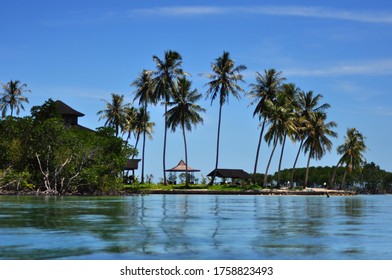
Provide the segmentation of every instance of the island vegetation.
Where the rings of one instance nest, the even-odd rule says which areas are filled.
[[[134,92],[128,96],[140,107],[125,102],[126,96],[112,92],[110,101],[104,100],[104,108],[97,112],[98,118],[105,121],[104,126],[95,130],[83,129],[65,124],[52,98],[38,106],[33,106],[29,116],[18,117],[28,99],[27,94],[31,92],[27,85],[17,80],[2,84],[0,100],[0,191],[29,192],[48,194],[83,194],[116,193],[148,188],[180,188],[168,185],[165,169],[167,130],[181,128],[184,144],[184,155],[187,163],[187,149],[186,132],[202,123],[206,109],[197,104],[202,96],[192,85],[190,75],[182,67],[182,57],[178,52],[170,50],[164,53],[164,57],[152,56],[157,68],[143,71],[131,83]],[[367,149],[364,136],[355,128],[348,128],[344,141],[335,151],[341,156],[335,167],[311,167],[311,160],[319,160],[333,149],[331,139],[338,136],[334,129],[338,123],[328,120],[329,104],[322,102],[323,96],[312,91],[302,91],[294,82],[286,83],[282,72],[270,68],[255,74],[255,82],[249,85],[248,92],[239,83],[246,84],[241,72],[246,69],[246,65],[237,65],[228,52],[224,53],[211,63],[212,74],[202,74],[208,79],[205,97],[212,101],[219,99],[219,108],[215,163],[215,171],[219,166],[219,155],[220,133],[224,105],[231,95],[238,99],[244,96],[250,97],[253,117],[258,119],[260,134],[255,152],[254,167],[251,181],[231,182],[230,188],[244,189],[281,188],[295,189],[314,186],[350,190],[366,193],[392,193],[392,175],[373,163],[367,163],[363,155]],[[158,184],[151,183],[152,175],[145,174],[145,161],[146,137],[152,138],[155,123],[150,120],[149,108],[163,103],[165,123],[162,159],[163,177]],[[124,167],[127,160],[141,155],[141,177],[132,179],[132,185],[124,185]],[[291,169],[280,170],[287,140],[300,144]],[[263,143],[272,147],[265,172],[259,172],[258,167],[260,151]],[[227,189],[228,185],[216,186],[216,172],[209,179],[205,178],[191,188]],[[275,174],[269,174],[270,164],[280,146],[278,169]],[[296,163],[301,152],[307,155],[307,168],[297,168]],[[189,188],[192,177],[187,168],[182,177],[182,187]],[[137,149],[141,138],[142,142],[141,154]]]

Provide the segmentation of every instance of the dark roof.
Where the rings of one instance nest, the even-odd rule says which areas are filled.
[[[170,169],[168,169],[165,171],[172,172],[186,172],[186,166],[187,166],[185,162],[182,160],[181,159],[177,166],[174,167]],[[188,166],[188,171],[191,172],[198,172],[201,170],[190,168],[192,167]]]
[[[85,115],[84,114],[75,110],[66,104],[59,100],[58,100],[56,101],[55,101],[58,110],[61,115],[69,115],[81,117]]]
[[[73,128],[75,128],[91,132],[95,132],[95,131],[91,129],[81,125],[77,124],[76,125],[72,125]]]
[[[217,169],[216,176],[222,178],[242,179],[250,179],[251,177],[251,175],[243,170],[241,169]],[[208,176],[213,176],[215,169],[207,175]]]
[[[125,168],[124,166],[124,170],[133,170],[138,169],[138,163],[142,160],[138,159],[128,159]]]

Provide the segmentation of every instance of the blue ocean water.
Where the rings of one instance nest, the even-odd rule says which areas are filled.
[[[45,197],[23,196],[0,196],[0,259],[142,259],[283,259],[318,259],[323,260],[328,259],[392,259],[392,195],[338,197],[312,196],[192,195],[141,195],[126,197]]]

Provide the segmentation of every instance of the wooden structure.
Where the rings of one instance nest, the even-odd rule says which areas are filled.
[[[251,175],[243,170],[241,169],[217,169],[216,172],[216,177],[217,177],[225,179],[230,178],[233,180],[238,179],[243,180],[247,180],[251,179]],[[207,176],[213,176],[215,169],[214,170],[210,172]]]
[[[74,127],[76,128],[94,132],[95,131],[88,128],[78,124],[78,118],[86,115],[82,113],[70,107],[70,106],[59,100],[56,100],[55,103],[58,111],[64,120],[64,124],[67,126]]]
[[[68,125],[78,125],[78,117],[82,117],[85,115],[84,114],[72,108],[63,102],[59,100],[57,100],[55,101],[57,108],[58,112],[62,115],[63,118],[65,123]]]
[[[187,168],[188,170],[188,171],[191,183],[193,183],[194,173],[195,172],[200,172],[200,170],[199,169],[195,169],[189,166],[182,160],[180,160],[180,162],[174,167],[170,169],[164,170],[167,172],[173,173],[174,172],[186,173]],[[176,180],[174,179],[170,180],[170,177],[174,178],[173,177],[175,176],[169,176],[169,183],[176,184]]]
[[[128,159],[125,167],[124,168],[125,171],[134,171],[134,170],[138,169],[138,163],[142,160],[138,159]]]

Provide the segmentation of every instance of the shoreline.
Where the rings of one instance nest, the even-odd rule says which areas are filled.
[[[85,193],[53,194],[49,194],[44,192],[28,191],[30,192],[16,191],[8,191],[0,190],[0,195],[9,195],[32,196],[121,196],[144,195],[164,194],[173,195],[187,194],[192,195],[255,195],[278,196],[292,196],[296,195],[309,196],[353,196],[358,194],[354,191],[332,190],[319,188],[315,189],[309,188],[302,190],[276,189],[268,190],[220,190],[198,189],[172,189],[168,190],[160,189],[149,189],[129,191],[115,191],[92,193]]]
[[[324,195],[327,196],[352,196],[357,195],[355,192],[351,191],[320,189],[291,190],[285,189],[263,190],[242,190],[244,191],[236,190],[229,190],[225,191],[219,190],[197,189],[185,189],[161,190],[142,190],[134,193],[137,194],[182,194],[207,195],[211,194],[218,195],[260,195],[281,196],[283,195],[288,196],[297,195],[320,196]]]

